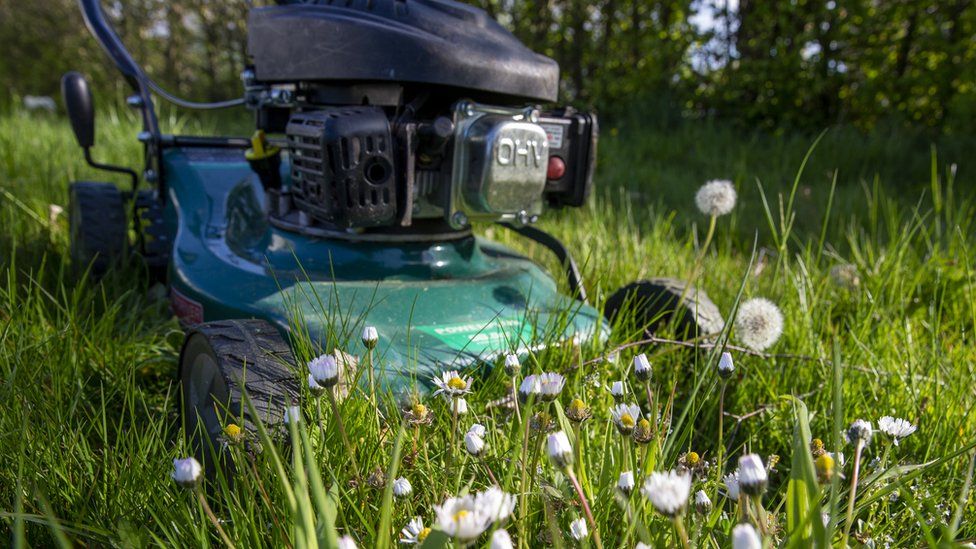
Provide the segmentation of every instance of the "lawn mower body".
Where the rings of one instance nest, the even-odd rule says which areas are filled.
[[[176,315],[188,326],[221,319],[254,318],[267,320],[286,334],[300,325],[320,349],[338,348],[359,356],[364,350],[359,339],[364,325],[375,326],[380,336],[374,363],[378,379],[394,389],[426,384],[431,376],[447,368],[466,369],[494,362],[499,353],[516,352],[524,355],[544,341],[552,343],[604,334],[605,322],[594,308],[559,292],[555,281],[535,263],[503,247],[461,231],[423,242],[354,242],[311,236],[273,226],[268,219],[267,193],[239,148],[168,148],[163,155],[166,178],[163,223],[173,246],[168,268],[171,304]],[[286,179],[291,170],[287,160],[281,164],[281,176]]]

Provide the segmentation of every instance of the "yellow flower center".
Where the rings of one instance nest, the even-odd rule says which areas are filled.
[[[644,431],[650,431],[650,422],[646,419],[641,419],[638,423],[638,428]]]
[[[431,527],[424,527],[417,536],[417,540],[418,542],[422,542],[427,538],[431,531]]]
[[[453,377],[448,381],[447,386],[452,389],[457,390],[462,390],[466,388],[466,383],[459,377]]]
[[[633,428],[636,423],[633,417],[629,413],[625,413],[620,416],[619,422],[622,426],[628,428]]]
[[[700,461],[700,457],[697,453],[692,451],[687,453],[686,457],[686,461],[687,465],[692,467],[697,465]]]
[[[464,517],[471,513],[467,510],[461,509],[463,510],[460,510],[456,513],[455,514],[453,518],[455,522],[459,522],[464,519]]]
[[[569,407],[569,411],[576,413],[582,413],[585,408],[585,405],[582,400],[577,398],[572,401]]]
[[[412,405],[412,412],[416,417],[421,418],[425,417],[427,413],[427,409],[426,406],[420,403]]]

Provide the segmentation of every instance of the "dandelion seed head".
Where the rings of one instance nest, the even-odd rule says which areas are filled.
[[[762,351],[774,344],[782,334],[784,325],[783,315],[778,307],[772,302],[764,298],[752,298],[742,303],[738,310],[734,325],[736,337],[745,345],[753,350]]]
[[[695,198],[696,207],[705,215],[710,216],[721,216],[730,213],[733,209],[735,205],[737,197],[736,191],[731,181],[727,180],[710,180],[700,187],[697,192]]]
[[[645,479],[641,492],[651,503],[658,512],[670,518],[676,517],[687,505],[691,487],[691,476],[673,470],[666,472],[654,472]]]

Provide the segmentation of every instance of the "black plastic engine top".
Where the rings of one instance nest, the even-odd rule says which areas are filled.
[[[256,79],[265,82],[385,82],[449,86],[518,99],[551,102],[557,100],[559,68],[554,60],[531,51],[481,9],[447,0],[319,0],[310,2],[278,1],[281,5],[252,9],[249,18],[248,50],[253,59]]]

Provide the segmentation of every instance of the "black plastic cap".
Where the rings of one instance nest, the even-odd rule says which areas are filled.
[[[63,75],[61,82],[62,95],[72,128],[79,145],[86,149],[94,146],[94,108],[93,97],[88,82],[80,72],[70,71]]]

